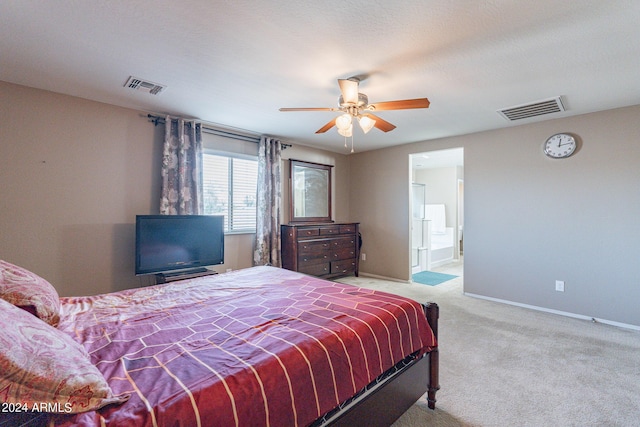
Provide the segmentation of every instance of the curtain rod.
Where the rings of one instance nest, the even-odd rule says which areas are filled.
[[[260,141],[260,137],[239,134],[214,128],[203,124],[202,127],[202,132],[216,135],[250,142],[259,143]],[[147,116],[150,122],[154,122],[154,126],[165,123],[165,118],[163,117],[151,114],[148,114]],[[282,148],[285,149],[292,146],[289,144],[281,143]]]

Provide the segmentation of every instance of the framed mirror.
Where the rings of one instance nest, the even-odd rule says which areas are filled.
[[[331,168],[334,166],[295,160],[290,160],[290,222],[332,222],[331,215]]]

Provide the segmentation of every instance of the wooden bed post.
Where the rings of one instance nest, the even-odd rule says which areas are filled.
[[[436,392],[440,389],[439,380],[439,351],[437,346],[429,354],[430,360],[428,398],[428,407],[431,409],[435,409],[436,397]],[[427,302],[424,306],[427,320],[437,340],[438,336],[438,328],[439,308],[437,304],[433,302]]]

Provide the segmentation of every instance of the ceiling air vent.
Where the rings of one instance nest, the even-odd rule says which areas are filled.
[[[153,95],[157,95],[166,88],[166,86],[141,79],[136,77],[130,76],[124,87],[149,93]]]
[[[565,111],[560,95],[557,97],[532,103],[498,110],[498,113],[506,119],[512,121],[561,112]]]

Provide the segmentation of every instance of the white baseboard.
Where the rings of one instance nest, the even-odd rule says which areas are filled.
[[[603,319],[557,310],[536,306],[496,298],[470,293],[464,292],[464,295],[480,299],[526,308],[530,309],[564,316],[574,318],[600,323],[606,324],[618,327],[640,331],[640,326]]]
[[[445,265],[454,261],[454,259],[455,258],[451,257],[449,258],[448,258],[436,261],[431,263],[430,268],[431,269],[439,267]]]
[[[410,281],[406,280],[402,280],[397,278],[393,278],[384,276],[367,273],[359,272],[359,276],[369,277],[378,279],[383,280],[408,284],[406,283],[411,283]]]

